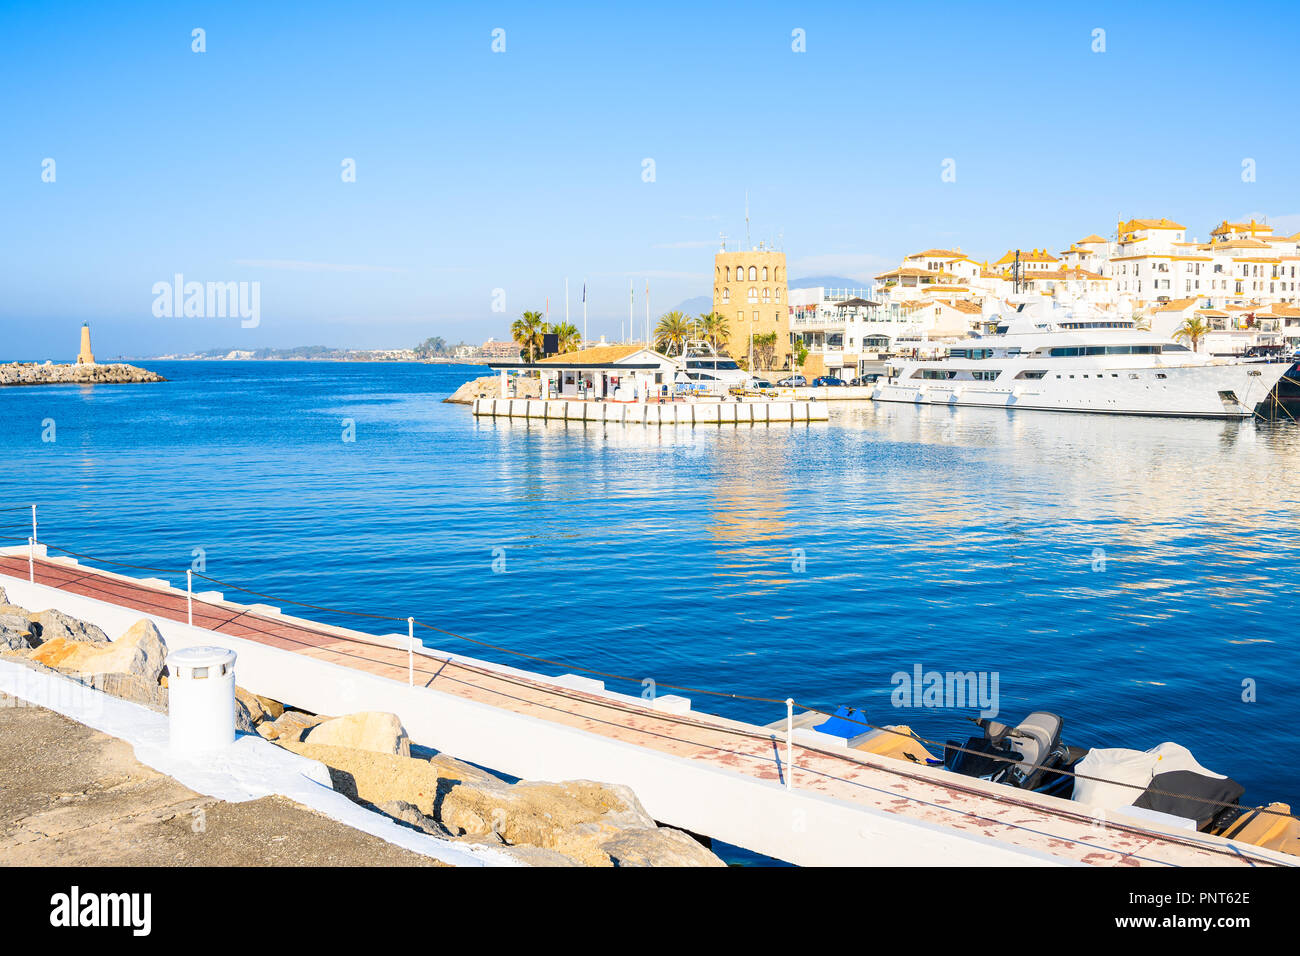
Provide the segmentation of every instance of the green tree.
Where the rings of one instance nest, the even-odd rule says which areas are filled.
[[[777,340],[777,333],[775,331],[766,333],[757,334],[753,335],[753,343],[756,367],[765,368],[771,368],[774,359]]]
[[[577,328],[569,322],[554,325],[551,330],[557,336],[559,353],[566,353],[575,351],[581,347],[581,337]]]
[[[520,345],[521,351],[527,354],[529,363],[535,362],[542,349],[543,342],[542,337],[548,330],[542,313],[534,311],[525,311],[521,318],[512,323],[511,332],[513,341]]]
[[[716,312],[700,314],[699,323],[705,337],[713,347],[715,351],[720,351],[729,341],[730,334],[729,321],[726,316]]]
[[[1185,320],[1183,324],[1172,334],[1175,340],[1184,339],[1190,342],[1194,351],[1198,351],[1198,343],[1212,330],[1199,318],[1194,316]]]
[[[690,325],[681,311],[671,311],[660,317],[655,330],[655,338],[656,346],[666,354],[671,354],[674,346],[678,348],[679,352],[683,350],[690,333]]]

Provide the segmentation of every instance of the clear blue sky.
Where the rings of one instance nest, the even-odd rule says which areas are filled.
[[[1261,213],[1300,231],[1295,5],[1100,4],[1024,5],[797,4],[471,5],[453,11],[433,3],[8,4],[0,12],[0,74],[5,92],[0,164],[0,357],[70,358],[80,322],[90,320],[101,356],[211,347],[411,345],[432,334],[473,341],[505,336],[509,320],[528,307],[563,313],[563,278],[569,276],[574,319],[584,278],[590,283],[591,333],[615,333],[627,310],[627,280],[650,281],[654,313],[708,291],[718,232],[743,237],[743,196],[749,191],[754,241],[783,233],[791,274],[871,275],[911,251],[942,245],[993,259],[1013,245],[1059,248],[1090,232],[1110,232],[1119,216],[1171,216],[1203,239],[1221,218]],[[178,273],[197,281],[261,281],[261,326],[220,318],[154,318],[152,286]],[[193,28],[205,29],[207,53],[190,52]],[[807,53],[791,52],[793,29],[806,30]],[[491,52],[493,28],[506,30],[506,53]],[[341,182],[343,159],[356,159],[356,183]],[[507,314],[491,311],[493,289],[505,289]],[[1242,159],[1256,160],[1257,181],[1242,183]],[[41,182],[43,159],[55,159],[56,182]],[[1106,53],[1093,53],[1093,29],[1105,29]],[[956,182],[941,181],[941,163],[956,160]],[[656,182],[642,182],[642,159],[654,159]]]

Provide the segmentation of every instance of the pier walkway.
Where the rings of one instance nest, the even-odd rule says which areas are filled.
[[[797,863],[917,864],[1268,865],[1293,865],[1294,857],[1201,834],[1157,829],[1119,817],[1099,821],[1078,804],[954,775],[939,769],[833,746],[793,743],[793,766],[786,766],[783,732],[694,711],[682,697],[660,698],[657,705],[604,690],[603,683],[571,675],[552,677],[467,658],[445,648],[420,647],[409,655],[405,636],[379,636],[290,617],[267,605],[242,605],[209,591],[193,599],[193,628],[187,626],[187,593],[161,580],[132,578],[48,555],[38,546],[34,584],[29,584],[27,548],[0,550],[0,582],[13,600],[36,610],[51,606],[117,628],[125,610],[154,617],[170,644],[224,643],[241,653],[238,673],[252,644],[276,651],[274,667],[263,667],[257,688],[244,671],[241,684],[308,708],[294,693],[293,660],[335,665],[353,674],[362,691],[350,686],[339,699],[364,702],[368,677],[392,706],[378,707],[399,713],[414,740],[506,773],[557,778],[580,770],[633,787],[651,814],[663,822]],[[423,711],[439,715],[433,722],[422,722]]]

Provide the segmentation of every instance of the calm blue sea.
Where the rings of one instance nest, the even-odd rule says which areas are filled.
[[[421,618],[475,638],[587,667],[673,684],[864,708],[874,722],[905,722],[931,738],[967,736],[971,711],[892,707],[892,674],[912,669],[997,672],[1003,717],[1042,707],[1064,715],[1066,740],[1079,745],[1148,748],[1168,739],[1188,745],[1204,765],[1245,783],[1248,799],[1300,801],[1297,762],[1300,659],[1296,638],[1299,426],[852,404],[821,426],[661,430],[473,420],[467,408],[440,402],[478,368],[395,364],[146,363],[172,381],[160,385],[0,389],[0,503],[39,503],[43,538],[73,550],[182,572],[201,547],[210,575],[293,600]],[[783,707],[696,697],[696,707],[761,722],[782,718]],[[26,535],[19,513],[0,513],[0,537]],[[1243,702],[1243,681],[1254,681],[1256,701]],[[355,422],[355,441],[345,441],[345,419]]]

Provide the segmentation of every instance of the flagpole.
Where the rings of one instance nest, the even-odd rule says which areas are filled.
[[[629,279],[629,312],[628,335],[629,339],[634,333],[634,281]]]
[[[583,294],[582,300],[583,304],[583,343],[586,344],[588,340],[587,335],[587,284],[584,279]]]
[[[645,341],[648,349],[650,346],[650,307],[649,284],[647,278],[646,289],[646,302]]]
[[[569,288],[568,279],[566,276],[565,281],[565,324],[568,325],[570,320],[569,311]]]

